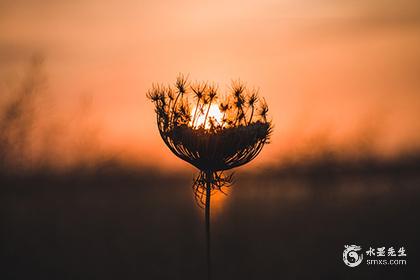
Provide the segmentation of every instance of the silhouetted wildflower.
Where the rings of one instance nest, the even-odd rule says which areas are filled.
[[[215,107],[220,111],[219,120],[208,113],[218,100],[218,86],[205,83],[195,83],[190,85],[186,77],[181,75],[176,79],[175,88],[153,85],[147,96],[155,105],[158,129],[164,142],[175,155],[191,164],[200,170],[199,174],[194,180],[193,189],[198,202],[202,206],[206,204],[206,197],[214,190],[219,190],[232,184],[232,176],[225,176],[224,171],[246,164],[256,157],[269,139],[272,129],[271,122],[267,120],[268,107],[265,100],[261,101],[258,96],[258,91],[254,90],[248,92],[246,86],[240,81],[232,81],[231,93]],[[191,94],[195,99],[195,107],[192,114],[188,98]],[[259,114],[254,114],[256,109]]]

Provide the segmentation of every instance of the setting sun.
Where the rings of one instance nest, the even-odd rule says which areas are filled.
[[[190,125],[195,128],[197,128],[203,125],[205,121],[207,111],[208,109],[208,115],[207,120],[204,126],[205,130],[210,128],[210,120],[213,120],[216,124],[221,125],[222,123],[223,115],[219,108],[217,104],[211,104],[210,108],[206,107],[201,111],[197,111],[197,107],[194,108],[191,113],[191,119],[193,119],[194,115],[197,115],[194,123],[190,122]]]

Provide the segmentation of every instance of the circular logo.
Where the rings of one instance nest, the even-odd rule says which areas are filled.
[[[359,265],[362,262],[363,258],[363,254],[357,252],[361,250],[361,247],[356,245],[344,245],[345,248],[343,252],[343,260],[346,265],[350,267],[355,267]]]

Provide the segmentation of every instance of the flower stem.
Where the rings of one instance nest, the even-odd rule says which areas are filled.
[[[205,114],[204,124],[204,128],[205,128],[207,120],[207,119],[209,112],[212,102],[212,99],[210,99],[206,115]]]
[[[211,278],[211,265],[210,244],[210,205],[211,185],[211,179],[212,173],[207,171],[206,176],[206,191],[205,212],[206,232],[206,246],[207,252],[206,250],[207,266],[207,272],[208,280],[212,279]]]
[[[196,121],[197,112],[199,109],[199,103],[201,99],[202,98],[197,98],[197,103],[195,109],[194,116],[192,121],[192,125],[194,128],[195,119]]]
[[[254,105],[251,105],[252,109],[251,107],[251,114],[250,118],[248,122],[248,124],[252,122],[252,120],[254,112]]]

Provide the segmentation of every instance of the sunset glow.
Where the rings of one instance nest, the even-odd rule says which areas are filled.
[[[222,125],[223,121],[223,115],[219,109],[219,106],[216,104],[211,104],[210,108],[208,108],[208,106],[201,111],[197,111],[197,109],[195,106],[191,114],[191,118],[192,120],[197,113],[196,120],[193,125],[191,120],[190,124],[195,128],[197,128],[201,126],[205,123],[204,128],[209,130],[210,126],[210,121],[214,121],[216,125]],[[205,122],[206,116],[207,111],[208,109],[208,114],[207,119]]]
[[[271,117],[276,124],[272,144],[262,151],[274,157],[261,157],[254,162],[260,164],[332,149],[341,156],[352,157],[368,154],[380,157],[391,157],[420,150],[420,128],[417,120],[420,107],[420,83],[417,76],[420,40],[420,25],[414,12],[419,10],[418,2],[405,0],[397,5],[375,1],[360,1],[351,5],[333,1],[207,1],[205,5],[189,0],[172,2],[152,1],[80,1],[65,3],[56,0],[48,5],[40,5],[37,1],[29,0],[24,5],[14,1],[6,1],[1,5],[0,28],[0,104],[8,104],[9,98],[24,79],[32,55],[39,54],[45,58],[41,68],[45,85],[38,92],[44,94],[37,105],[31,148],[22,152],[31,159],[24,162],[46,162],[55,167],[107,156],[116,157],[120,160],[156,166],[153,156],[166,159],[158,165],[173,168],[183,165],[161,147],[159,132],[155,129],[153,116],[147,115],[153,106],[145,100],[144,94],[152,83],[170,83],[179,72],[188,74],[192,80],[217,81],[221,92],[226,92],[232,79],[241,79],[259,87],[261,93],[271,105]],[[219,122],[221,118],[216,105],[212,105],[209,114]],[[201,115],[195,127],[203,123],[205,117]],[[95,137],[87,136],[92,134],[85,131],[95,131]],[[50,131],[60,131],[64,136]]]
[[[20,279],[157,279],[207,280],[312,279],[412,279],[418,263],[420,194],[420,0],[374,0],[352,1],[308,0],[87,0],[65,1],[37,0],[0,0],[0,214],[2,269],[0,280]]]

